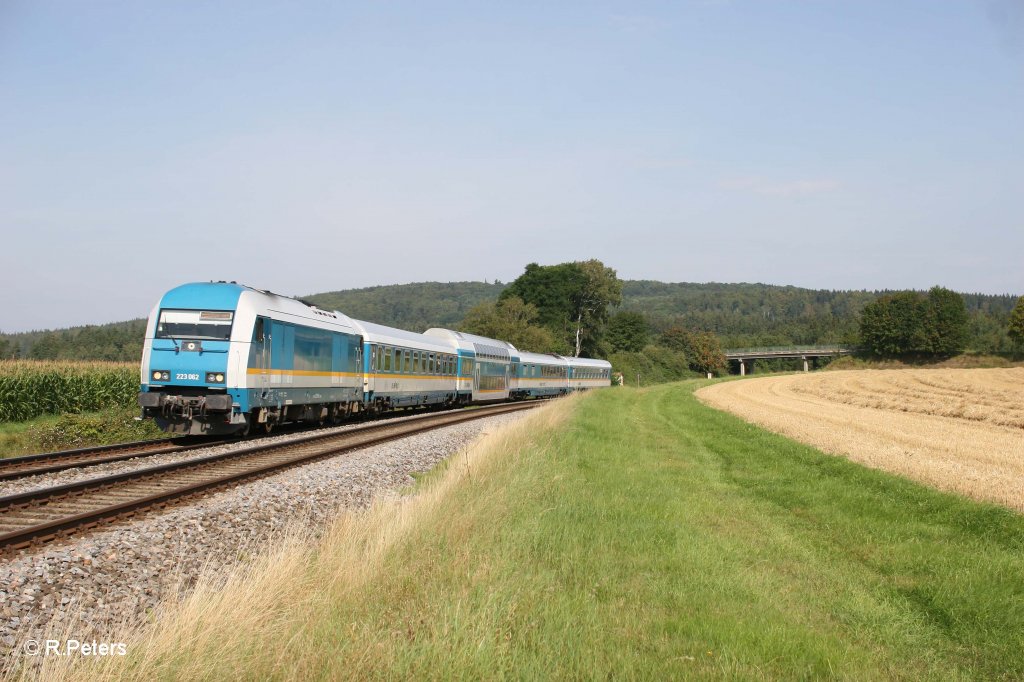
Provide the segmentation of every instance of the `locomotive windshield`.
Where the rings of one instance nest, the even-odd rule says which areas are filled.
[[[233,317],[232,311],[169,310],[161,310],[156,331],[156,338],[211,340],[230,340]]]

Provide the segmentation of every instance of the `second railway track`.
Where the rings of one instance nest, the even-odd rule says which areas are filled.
[[[139,457],[185,452],[191,450],[223,444],[226,440],[197,440],[189,438],[167,438],[157,440],[141,441],[16,457],[0,459],[0,481],[12,480],[29,476],[54,473],[69,469],[121,461]]]
[[[525,403],[427,415],[399,422],[382,422],[338,433],[312,435],[282,443],[249,446],[223,453],[12,495],[0,498],[0,549],[19,548],[65,536],[74,532],[133,515],[145,509],[164,506],[175,501],[246,480],[264,476],[292,466],[459,423],[536,407],[538,403]]]

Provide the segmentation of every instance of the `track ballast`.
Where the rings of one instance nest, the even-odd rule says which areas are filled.
[[[146,509],[163,507],[176,501],[243,481],[268,475],[286,468],[458,423],[536,407],[539,403],[519,403],[424,415],[399,422],[379,422],[340,433],[316,434],[282,443],[249,446],[228,452],[8,496],[0,498],[0,549],[19,548],[65,536],[75,532],[137,514]]]

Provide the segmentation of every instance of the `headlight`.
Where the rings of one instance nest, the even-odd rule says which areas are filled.
[[[223,373],[219,373],[208,372],[206,375],[206,383],[223,383],[225,378]]]
[[[152,379],[155,381],[169,381],[170,374],[168,371],[160,370],[154,370],[152,373]]]

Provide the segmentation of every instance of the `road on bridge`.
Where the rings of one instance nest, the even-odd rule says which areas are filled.
[[[752,365],[754,360],[763,359],[802,359],[804,371],[810,371],[809,361],[815,358],[824,357],[836,357],[853,354],[856,350],[852,347],[837,345],[829,345],[827,346],[805,346],[765,347],[738,349],[728,349],[724,351],[727,360],[738,361],[740,374],[745,376],[748,362]]]

